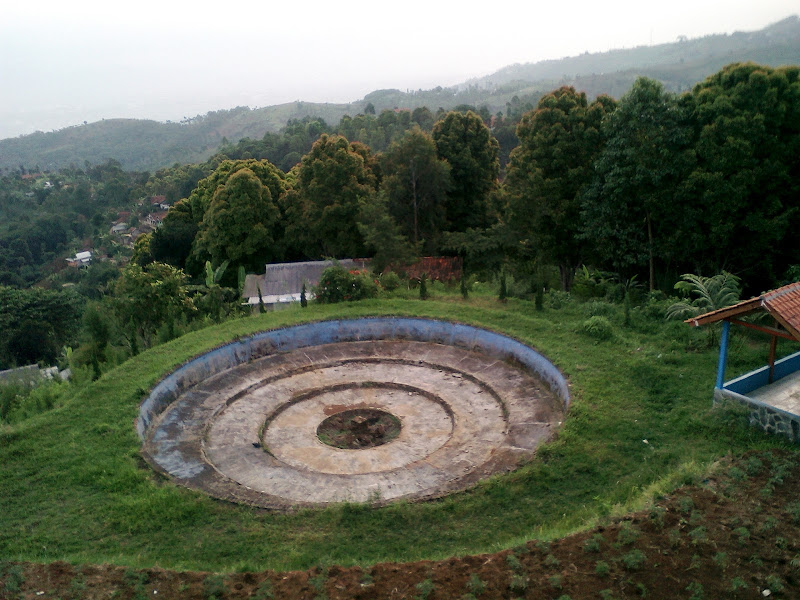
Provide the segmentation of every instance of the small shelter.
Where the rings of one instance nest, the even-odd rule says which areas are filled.
[[[715,404],[731,399],[750,407],[750,421],[770,432],[782,434],[800,443],[800,351],[776,361],[776,349],[778,337],[800,343],[800,282],[796,282],[742,302],[685,320],[693,327],[723,322],[714,399]],[[731,324],[757,330],[770,336],[770,347],[767,365],[729,381],[725,382],[725,377]],[[763,311],[773,317],[773,326],[767,326],[742,320],[746,316]]]

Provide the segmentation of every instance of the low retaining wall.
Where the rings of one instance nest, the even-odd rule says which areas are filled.
[[[222,346],[189,361],[159,382],[141,404],[136,424],[139,437],[144,439],[152,421],[187,389],[211,376],[240,364],[272,354],[313,346],[340,342],[382,340],[412,340],[456,346],[483,353],[496,358],[515,362],[528,369],[549,386],[553,393],[560,398],[566,411],[570,401],[568,384],[562,373],[545,357],[525,344],[504,335],[476,327],[450,322],[417,318],[377,317],[357,319],[322,321],[262,332]]]
[[[769,366],[765,366],[743,375],[725,383],[723,389],[742,395],[746,394],[771,383],[800,370],[800,351],[775,362],[774,366],[773,381],[769,379],[770,370]]]
[[[717,406],[731,402],[737,403],[745,407],[748,411],[748,419],[751,426],[759,427],[769,433],[782,436],[795,443],[800,443],[800,417],[728,389],[715,388],[714,393],[714,405]]]

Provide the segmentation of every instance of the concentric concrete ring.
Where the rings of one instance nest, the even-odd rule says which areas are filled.
[[[245,342],[249,348],[223,347],[182,367],[156,387],[140,409],[139,430],[144,440],[143,453],[150,464],[180,484],[203,491],[216,497],[271,508],[324,505],[344,501],[385,503],[401,499],[425,499],[463,489],[488,475],[513,469],[551,435],[562,420],[567,405],[566,383],[554,367],[531,349],[498,334],[461,325],[415,319],[366,319],[312,324],[258,335]],[[317,436],[318,425],[332,414],[361,408],[377,409],[392,414],[402,423],[398,437],[387,443],[364,449],[343,449],[324,444]],[[401,334],[414,325],[417,340]],[[284,339],[284,351],[274,347],[274,339]],[[442,343],[442,332],[449,330],[451,343]],[[273,344],[265,345],[263,336],[270,336]]]

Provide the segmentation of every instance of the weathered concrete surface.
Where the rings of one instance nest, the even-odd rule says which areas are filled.
[[[385,503],[400,499],[419,499],[439,496],[464,488],[493,473],[510,470],[532,455],[539,443],[551,435],[563,419],[565,403],[527,370],[482,352],[431,342],[378,340],[323,344],[270,355],[226,369],[186,389],[150,424],[143,448],[147,461],[179,483],[225,499],[266,507],[287,508],[348,501]],[[322,444],[316,437],[317,426],[331,414],[359,407],[383,409],[399,418],[403,426],[398,438],[384,445],[360,450],[343,450]]]

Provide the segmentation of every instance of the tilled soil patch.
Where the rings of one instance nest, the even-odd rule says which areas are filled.
[[[141,600],[148,598],[223,600],[254,599],[320,600],[417,598],[428,600],[457,599],[610,599],[614,598],[691,599],[800,597],[800,456],[785,450],[750,454],[720,466],[714,476],[696,486],[684,487],[659,501],[654,507],[582,533],[549,542],[530,541],[526,545],[498,553],[410,563],[381,563],[367,568],[334,566],[301,572],[216,574],[155,569],[137,570],[114,566],[75,566],[62,562],[48,564],[0,563],[0,599],[99,599]]]

